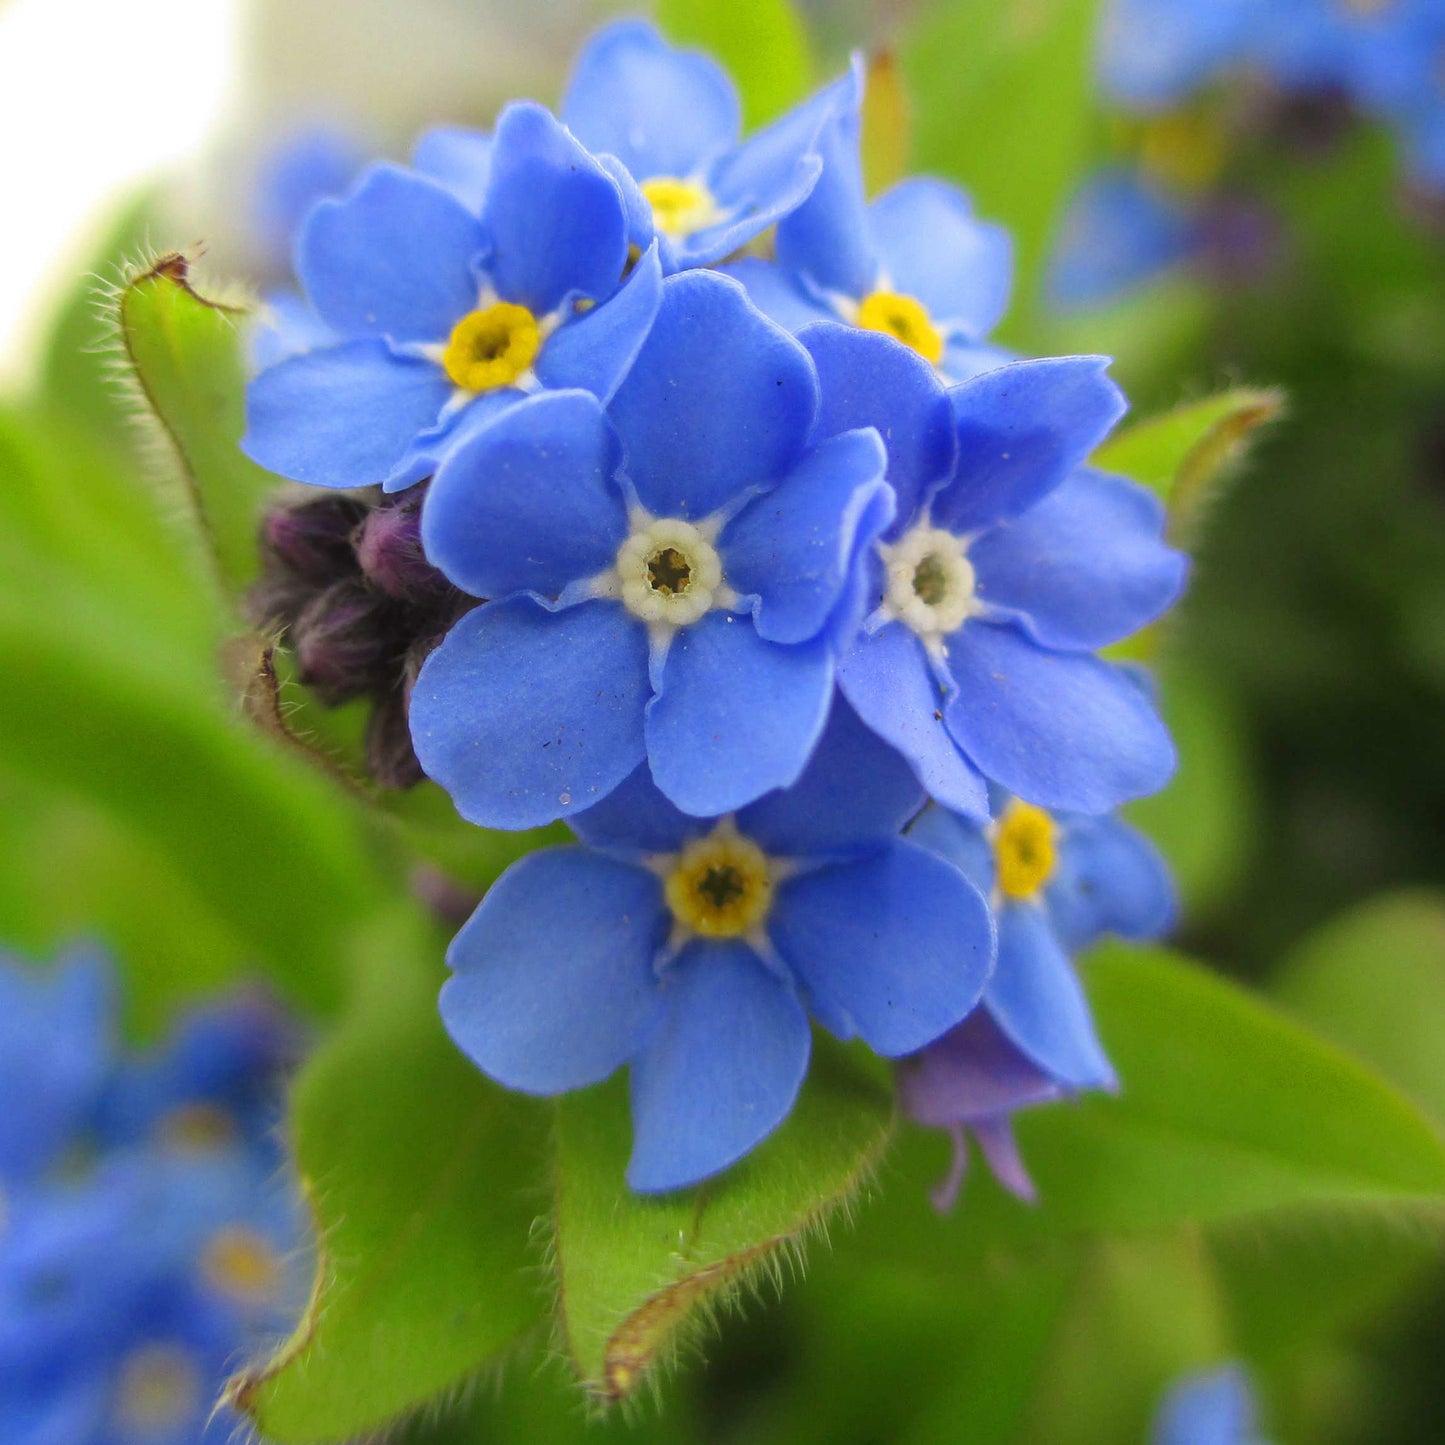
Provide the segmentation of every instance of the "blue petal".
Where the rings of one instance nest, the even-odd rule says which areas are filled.
[[[382,483],[392,475],[419,434],[433,427],[453,390],[440,368],[427,361],[396,357],[380,339],[366,339],[290,357],[252,379],[247,391],[247,431],[240,444],[247,455],[263,467],[289,479],[329,487],[350,488]]]
[[[788,273],[776,264],[757,257],[746,257],[720,268],[720,272],[740,282],[755,305],[768,317],[787,330],[796,332],[816,321],[836,319],[834,312],[803,290]]]
[[[298,293],[283,291],[268,294],[247,335],[247,352],[253,371],[260,372],[288,358],[314,349],[336,345],[342,340],[334,330],[321,320]]]
[[[978,595],[984,602],[1020,612],[1025,629],[1045,647],[1090,651],[1126,637],[1161,614],[1178,596],[1186,576],[1187,558],[1163,543],[1165,513],[1160,501],[1138,484],[1084,468],[1074,474],[1036,506],[1007,524],[984,533],[970,549],[969,558],[976,571]]]
[[[1127,408],[1121,392],[1105,374],[1108,358],[1084,356],[1025,361],[986,372],[954,388],[951,393],[959,450],[954,476],[933,500],[934,523],[960,534],[974,532],[1027,510],[1060,484],[1100,443]]]
[[[546,109],[532,102],[514,102],[504,109],[497,123],[484,216],[495,249],[488,266],[498,294],[540,315],[552,311],[566,298],[577,294],[601,302],[617,289],[627,258],[626,218],[618,185]]]
[[[887,479],[898,496],[897,512],[889,536],[898,535],[912,523],[928,490],[948,473],[954,462],[956,446],[949,397],[933,368],[914,351],[884,334],[835,323],[822,323],[808,328],[799,338],[814,360],[819,379],[821,402],[817,431],[822,437],[865,425],[877,427],[888,453]]]
[[[442,420],[435,426],[419,434],[383,482],[383,490],[389,493],[403,490],[433,475],[453,448],[461,445],[510,407],[523,400],[526,394],[517,388],[501,388],[467,397],[453,391]]]
[[[445,341],[457,321],[475,307],[478,293],[472,265],[487,246],[482,223],[438,184],[386,163],[373,167],[347,199],[323,201],[311,213],[298,241],[297,272],[312,304],[322,319],[346,335],[385,335],[396,341]]]
[[[626,469],[644,506],[657,515],[706,516],[734,500],[746,489],[775,481],[798,462],[817,408],[817,385],[811,362],[798,343],[754,308],[737,282],[700,271],[667,278],[654,325],[609,411],[626,447]]]
[[[874,290],[878,272],[878,259],[869,229],[859,148],[859,116],[856,109],[846,108],[821,129],[815,146],[824,163],[822,173],[807,199],[778,225],[776,253],[780,268],[805,275],[819,289],[857,300]]]
[[[448,948],[447,961],[456,974],[440,990],[440,1017],[454,1041],[483,1071],[507,1087],[538,1094],[554,1094],[600,1082],[633,1056],[649,1028],[659,999],[653,961],[666,936],[667,922],[659,881],[645,869],[598,856],[580,847],[564,847],[533,853],[507,869]]]
[[[1005,348],[989,344],[953,339],[946,342],[944,355],[940,368],[940,376],[951,385],[961,383],[988,371],[1017,362],[1020,358],[1017,354]]]
[[[742,595],[759,597],[755,617],[759,635],[773,642],[798,644],[820,634],[841,599],[858,551],[858,529],[865,518],[877,528],[891,512],[879,516],[873,504],[878,494],[889,495],[883,476],[887,458],[877,432],[870,427],[831,437],[813,449],[777,488],[750,502],[720,534],[718,545],[727,582]]]
[[[647,766],[643,764],[604,799],[569,819],[569,825],[579,838],[595,848],[639,855],[676,852],[692,839],[707,831],[710,824],[680,811],[658,789]]]
[[[819,136],[833,118],[858,108],[862,80],[855,68],[719,160],[708,176],[709,188],[729,219],[684,238],[672,238],[672,248],[675,268],[709,265],[725,257],[795,210],[810,194],[822,173],[823,163],[818,146]]]
[[[560,111],[565,124],[590,150],[616,155],[637,178],[693,176],[707,161],[735,143],[741,131],[740,109],[736,91],[723,69],[702,53],[670,47],[651,24],[640,20],[623,20],[601,28],[583,49],[574,68]]]
[[[628,530],[626,508],[613,480],[621,450],[597,400],[584,391],[543,392],[514,405],[446,455],[425,498],[421,532],[427,558],[457,586],[479,598],[499,598],[527,588],[553,598],[570,583],[608,570]]]
[[[1026,904],[1010,904],[998,911],[998,963],[984,990],[984,1003],[994,1020],[1013,1043],[1040,1068],[1069,1089],[1110,1088],[1117,1082],[1096,1034],[1089,1008],[1069,960],[1052,932],[1044,909]]]
[[[551,613],[526,597],[481,605],[462,618],[425,662],[412,694],[410,718],[413,743],[424,771],[446,789],[462,816],[483,826],[511,829],[535,827],[583,809],[612,791],[644,757],[642,714],[648,691],[645,631],[615,603],[597,601]]]
[[[1174,771],[1175,755],[1168,733],[1148,698],[1125,673],[1092,657],[1044,651],[1012,627],[971,621],[948,639],[948,668],[957,686],[945,709],[947,728],[974,764],[1009,791],[1042,807],[1093,814],[1106,812],[1123,801],[1159,790]]]
[[[556,331],[544,346],[535,368],[539,381],[548,388],[572,387],[587,390],[605,402],[610,401],[631,367],[655,319],[661,299],[661,269],[656,246],[650,247],[618,294]]]
[[[896,837],[926,799],[922,788],[901,756],[863,725],[849,704],[835,694],[827,725],[804,772],[791,788],[765,795],[738,814],[739,831],[754,839],[770,856],[808,858],[854,850]]]
[[[1044,896],[1054,927],[1068,948],[1079,949],[1107,931],[1134,939],[1149,939],[1165,933],[1172,924],[1176,909],[1175,893],[1167,865],[1149,840],[1136,830],[1113,817],[1066,819],[1057,868]]]
[[[598,163],[617,185],[623,205],[630,248],[635,247],[639,256],[648,250],[656,241],[652,207],[632,174],[615,155],[603,154],[596,157]]]
[[[891,623],[872,636],[861,636],[839,661],[838,686],[868,726],[906,757],[931,797],[955,811],[980,818],[988,817],[987,787],[976,769],[963,757],[943,721],[944,701],[918,638],[901,624]]]
[[[657,785],[683,812],[710,817],[731,812],[773,789],[788,786],[799,777],[825,724],[833,683],[832,651],[821,641],[789,647],[761,640],[748,617],[716,611],[674,636],[663,668],[661,688],[646,712],[647,755]]]
[[[934,805],[925,809],[908,831],[909,838],[954,864],[986,898],[992,895],[996,879],[995,863],[992,846],[982,823]]]
[[[486,133],[459,126],[438,126],[424,133],[412,151],[412,168],[443,186],[471,212],[480,214],[485,199],[490,178],[493,138]]]
[[[995,326],[1007,309],[1012,281],[1012,243],[1007,231],[977,219],[964,193],[943,181],[914,177],[891,188],[870,205],[868,218],[881,271],[892,289],[920,300],[936,324],[959,328],[971,337],[983,336]]]
[[[1150,1437],[1150,1445],[1264,1445],[1257,1439],[1256,1413],[1248,1379],[1239,1365],[1231,1364],[1211,1372],[1189,1376],[1171,1390],[1162,1406]]]
[[[986,902],[955,867],[907,840],[898,840],[863,858],[836,863],[796,877],[780,886],[768,925],[771,942],[804,982],[814,1014],[842,1039],[859,1035],[878,1053],[892,1057],[917,1051],[958,1023],[979,1000],[994,960],[993,924]]]
[[[806,1015],[793,991],[741,943],[697,942],[687,947],[662,975],[663,1011],[655,1032],[631,1067],[634,1146],[627,1172],[628,1185],[641,1192],[659,1192],[690,1186],[736,1162],[776,1129],[790,1112],[807,1070],[811,1041]]]

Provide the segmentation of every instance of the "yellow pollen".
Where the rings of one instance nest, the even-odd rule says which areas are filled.
[[[179,1347],[168,1345],[150,1345],[134,1351],[124,1363],[119,1382],[116,1411],[122,1425],[137,1432],[172,1430],[196,1414],[203,1403],[201,1374],[190,1355]]]
[[[499,302],[470,313],[457,323],[443,352],[442,365],[450,378],[459,388],[480,393],[512,385],[530,369],[540,350],[543,338],[537,320],[527,308],[511,303]]]
[[[886,291],[875,291],[859,303],[855,319],[857,327],[886,333],[911,348],[932,365],[939,365],[944,353],[944,341],[925,307],[913,297]]]
[[[1019,900],[1032,898],[1046,884],[1056,865],[1055,824],[1050,814],[1033,805],[1014,799],[994,827],[993,844],[997,884],[1008,898]]]
[[[208,1150],[222,1147],[232,1142],[236,1136],[236,1127],[232,1119],[222,1110],[212,1105],[193,1104],[179,1107],[167,1114],[160,1120],[157,1131],[162,1142],[171,1147],[186,1150]]]
[[[701,184],[674,177],[656,177],[642,182],[640,188],[651,206],[654,224],[657,229],[674,238],[685,238],[718,219],[717,207],[709,190]]]
[[[665,896],[677,922],[698,935],[711,938],[731,938],[745,935],[762,923],[770,909],[774,888],[766,855],[753,842],[730,831],[718,830],[687,845],[678,855],[665,881]]]
[[[205,1279],[215,1289],[242,1304],[257,1304],[274,1297],[280,1288],[283,1275],[283,1263],[279,1254],[258,1232],[244,1226],[234,1225],[223,1228],[212,1237],[202,1254],[202,1269]]]

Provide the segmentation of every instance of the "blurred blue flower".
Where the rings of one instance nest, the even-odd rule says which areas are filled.
[[[1174,1386],[1164,1400],[1150,1436],[1151,1445],[1267,1445],[1259,1430],[1250,1382],[1240,1365],[1228,1364],[1216,1370],[1187,1377]]]
[[[251,228],[261,249],[263,263],[270,273],[284,272],[288,267],[297,230],[310,210],[321,201],[344,194],[362,168],[366,157],[358,138],[337,126],[313,125],[272,141],[259,161],[250,194]]]
[[[977,220],[965,195],[949,183],[924,177],[904,180],[870,203],[865,202],[857,111],[847,111],[831,121],[819,138],[824,170],[810,197],[778,226],[775,262],[749,256],[724,269],[745,284],[759,308],[793,331],[819,320],[838,320],[895,337],[956,382],[1012,358],[983,341],[1007,309],[1012,279],[1012,242],[1006,230]]]
[[[424,501],[422,534],[427,556],[458,588],[491,601],[467,613],[425,663],[411,697],[411,726],[417,757],[470,821],[517,829],[576,813],[604,797],[646,758],[658,787],[681,809],[701,817],[725,813],[798,778],[823,727],[833,689],[836,657],[861,619],[860,556],[892,516],[882,443],[872,429],[854,429],[811,446],[818,382],[804,348],[754,308],[737,282],[698,270],[666,279],[654,327],[606,415],[593,397],[573,390],[529,399],[476,434],[443,462]]]
[[[985,902],[957,868],[897,834],[924,799],[909,769],[838,701],[814,756],[796,785],[723,818],[698,819],[675,809],[640,768],[605,801],[571,820],[582,845],[534,852],[504,874],[454,941],[448,956],[455,975],[441,990],[441,1016],[455,1041],[483,1070],[508,1087],[545,1095],[586,1087],[630,1063],[634,1142],[627,1180],[641,1192],[682,1188],[717,1172],[750,1151],[788,1115],[810,1057],[809,1012],[840,1038],[860,1037],[881,1055],[909,1054],[957,1023],[976,1004],[992,964],[993,930]]]
[[[25,1138],[22,1172],[7,1148],[0,1206],[0,1420],[6,1445],[191,1445],[228,1440],[239,1423],[232,1414],[211,1412],[227,1374],[249,1349],[273,1342],[293,1322],[304,1300],[301,1201],[281,1176],[281,1153],[273,1132],[283,1023],[256,998],[196,1015],[158,1056],[129,1057],[114,1047],[114,991],[104,959],[81,954],[43,973],[0,960],[0,993],[17,1034],[0,1053],[6,1139]],[[26,1054],[20,1027],[34,1044]]]
[[[982,824],[933,805],[914,823],[907,836],[955,864],[991,903],[998,937],[997,965],[983,992],[983,1008],[960,1027],[900,1067],[900,1087],[907,1112],[922,1123],[950,1129],[955,1139],[955,1167],[940,1196],[941,1208],[950,1205],[963,1176],[965,1127],[976,1136],[997,1176],[1019,1196],[1033,1198],[1033,1189],[1013,1143],[1010,1116],[1019,1108],[1091,1089],[1113,1089],[1117,1084],[1069,957],[1108,932],[1135,940],[1157,937],[1169,928],[1175,912],[1174,890],[1165,864],[1144,836],[1115,818],[1056,814],[993,790],[993,819]]]
[[[869,556],[868,620],[839,665],[839,685],[865,721],[909,759],[932,797],[957,811],[986,817],[985,778],[1051,808],[1097,814],[1162,786],[1174,768],[1174,750],[1150,700],[1132,677],[1091,654],[1150,622],[1172,603],[1184,583],[1186,560],[1163,542],[1164,513],[1157,499],[1139,486],[1082,465],[1126,408],[1100,357],[1070,357],[1019,362],[986,372],[944,392],[931,368],[905,347],[855,328],[820,322],[799,336],[818,368],[823,398],[819,434],[872,424],[888,439],[888,478],[898,498],[896,515]]]
[[[861,99],[861,81],[856,68],[752,137],[741,139],[741,112],[735,87],[723,68],[701,52],[671,47],[646,20],[622,20],[602,28],[583,48],[564,96],[560,115],[570,130],[594,153],[615,159],[636,185],[631,203],[633,244],[643,250],[655,234],[667,272],[718,262],[795,209],[810,194],[823,168],[818,138],[833,115],[855,115]]]
[[[255,461],[284,476],[322,486],[349,487],[378,483],[396,491],[429,475],[450,442],[532,391],[581,386],[607,401],[617,388],[653,320],[660,282],[656,253],[646,253],[623,282],[627,264],[626,216],[620,187],[544,108],[524,101],[505,108],[490,148],[481,211],[463,205],[456,172],[445,181],[389,164],[374,165],[344,200],[323,202],[311,213],[298,239],[297,270],[314,314],[340,341],[327,346],[324,334],[307,336],[305,351],[286,338],[268,354],[295,351],[254,378],[248,390],[248,429],[242,445]],[[422,157],[431,168],[444,171],[436,137]]]
[[[1189,259],[1195,252],[1198,236],[1195,213],[1199,204],[1167,191],[1135,171],[1114,166],[1087,179],[1069,203],[1050,267],[1047,291],[1059,308],[1088,308],[1106,303]]]

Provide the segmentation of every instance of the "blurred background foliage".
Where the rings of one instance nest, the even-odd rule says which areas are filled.
[[[1180,948],[1263,994],[1399,1088],[1445,1126],[1445,214],[1405,195],[1389,137],[1355,126],[1309,148],[1259,134],[1227,160],[1230,178],[1268,209],[1274,253],[1245,275],[1178,270],[1106,310],[1059,316],[1042,282],[1067,198],[1096,165],[1118,158],[1119,131],[1093,83],[1097,0],[659,0],[661,23],[678,39],[711,46],[739,77],[750,121],[766,120],[839,65],[857,44],[874,54],[867,138],[870,175],[878,185],[908,167],[953,177],[1015,234],[1020,262],[1015,304],[1002,339],[1022,351],[1106,350],[1142,417],[1242,386],[1280,388],[1285,412],[1213,492],[1190,529],[1196,561],[1190,596],[1165,633],[1147,640],[1184,764],[1167,793],[1136,807],[1179,873],[1184,915]],[[1377,1115],[1329,1117],[1329,1090],[1355,1088],[1341,1058],[1201,982],[1186,1006],[1152,990],[1149,957],[1104,956],[1091,967],[1107,1041],[1139,1103],[1138,1138],[1112,1136],[1089,1105],[1026,1119],[1020,1132],[1051,1212],[1031,1221],[985,1177],[944,1227],[932,1222],[924,1186],[942,1173],[943,1141],[902,1135],[879,1170],[878,1187],[810,1251],[804,1285],[745,1294],[745,1324],[731,1318],[686,1351],[684,1367],[626,1411],[590,1417],[544,1334],[529,1326],[531,1298],[550,1288],[534,1257],[481,1264],[529,1271],[506,1318],[476,1322],[476,1351],[504,1360],[401,1437],[416,1444],[480,1440],[1137,1441],[1163,1388],[1179,1371],[1240,1357],[1259,1381],[1270,1434],[1283,1442],[1419,1441],[1445,1408],[1439,1219],[1391,1206],[1401,1178],[1369,1174],[1366,1135],[1405,1142],[1409,1123],[1380,1095]],[[384,1063],[415,1082],[411,1113],[445,1134],[427,1089],[453,1094],[479,1087],[461,1067],[412,1060],[388,994],[378,1004],[365,959],[390,949],[410,962],[399,990],[429,1019],[442,937],[415,899],[418,868],[485,886],[515,845],[458,830],[424,794],[389,812],[323,774],[293,745],[237,724],[237,704],[257,681],[219,577],[192,539],[195,486],[257,496],[240,456],[212,455],[214,408],[226,405],[223,315],[164,298],[166,311],[123,337],[80,277],[26,394],[0,399],[0,938],[37,956],[80,934],[112,943],[130,979],[126,994],[138,1036],[245,969],[271,978],[293,1004],[321,1022],[347,1010],[361,1031],[347,1036],[322,1062],[351,1081]],[[410,6],[330,14],[356,44],[327,53],[327,105],[396,153],[422,124],[439,120],[483,123],[506,93],[554,100],[573,41],[607,8],[553,3],[465,22],[484,51],[501,34],[470,88],[457,79],[456,5],[416,6],[413,30],[451,41],[429,58],[424,43],[393,63],[410,78],[375,109],[377,50]],[[218,236],[210,274],[247,274],[214,184],[146,197],[117,220],[90,269],[118,277],[143,240],[196,234],[197,215]],[[257,134],[309,109],[303,59],[322,6],[258,4]],[[118,346],[175,345],[149,372],[218,347],[208,381],[218,394],[170,398],[181,467],[117,379]],[[334,1145],[377,1159],[395,1145],[382,1135],[389,1101],[340,1120],[313,1076],[297,1106]],[[1142,1210],[1104,1230],[1090,1214],[1090,1171],[1140,1172]],[[1207,1094],[1189,1139],[1148,1133],[1149,1107],[1171,1094]],[[1334,1170],[1339,1195],[1362,1206],[1324,1216],[1310,1213],[1306,1175]],[[1177,1190],[1199,1195],[1158,1209],[1149,1169],[1167,1155]],[[253,512],[243,505],[220,551],[243,569]],[[408,1139],[398,1168],[423,1169],[445,1140]],[[1251,1179],[1266,1146],[1298,1186]],[[1288,1078],[1326,1090],[1291,1116]],[[1277,1095],[1251,1092],[1259,1069],[1283,1071]],[[326,743],[344,763],[345,719]],[[349,1201],[359,1229],[369,1228],[366,1200]]]

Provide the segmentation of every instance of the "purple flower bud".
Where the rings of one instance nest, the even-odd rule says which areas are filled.
[[[414,489],[395,502],[382,505],[368,514],[357,536],[355,550],[361,572],[372,586],[398,600],[427,600],[450,589],[451,583],[425,558],[420,533],[422,489]]]
[[[285,571],[313,583],[332,583],[356,569],[351,537],[372,508],[355,496],[333,495],[276,507],[266,514],[262,523],[262,551]]]
[[[404,654],[405,638],[399,636],[394,607],[369,589],[358,577],[334,583],[308,603],[289,631],[302,682],[313,688],[324,702],[334,705],[364,693],[386,690],[392,685]]]

